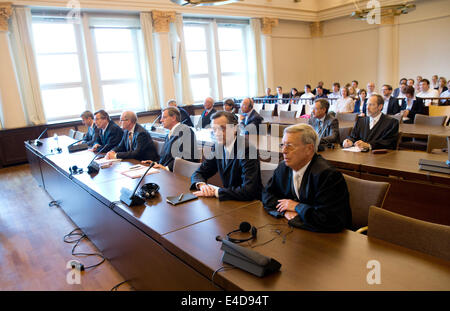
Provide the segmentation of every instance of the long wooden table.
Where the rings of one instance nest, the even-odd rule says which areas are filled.
[[[43,141],[43,146],[38,147],[25,143],[33,175],[70,218],[84,231],[96,246],[124,277],[138,289],[167,290],[212,290],[216,289],[269,290],[379,290],[450,290],[450,262],[442,260],[348,231],[335,234],[319,234],[296,229],[290,232],[283,219],[274,219],[264,212],[259,201],[247,202],[231,201],[221,202],[213,198],[203,198],[177,206],[170,205],[165,201],[165,197],[188,191],[190,179],[164,171],[146,176],[144,182],[155,182],[161,186],[159,194],[142,205],[130,208],[118,202],[121,187],[133,188],[137,182],[119,173],[137,161],[123,161],[92,176],[85,174],[71,175],[69,171],[70,166],[86,167],[94,154],[87,151],[69,154],[62,142],[71,143],[71,139],[59,139],[63,153],[48,154],[53,148],[51,138]],[[238,227],[241,221],[248,221],[259,228],[256,244],[266,241],[274,236],[273,223],[278,224],[283,233],[273,241],[254,249],[280,261],[283,265],[280,272],[264,278],[259,278],[237,269],[217,273],[214,279],[216,286],[211,283],[212,273],[222,265],[220,245],[215,239],[215,235],[223,235]],[[382,264],[382,285],[370,286],[366,283],[367,260],[377,259]]]

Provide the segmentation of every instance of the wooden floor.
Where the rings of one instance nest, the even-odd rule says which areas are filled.
[[[45,191],[39,187],[30,172],[29,164],[6,168],[0,169],[0,290],[65,290],[69,291],[90,290],[108,290],[124,280],[108,261],[99,266],[81,273],[80,284],[69,285],[66,279],[71,270],[66,267],[68,262],[74,259],[78,260],[87,266],[97,263],[100,259],[96,256],[84,257],[72,257],[71,252],[73,244],[63,243],[63,236],[77,227],[65,214],[60,208],[47,205],[52,200]],[[80,244],[76,251],[91,252],[99,252],[90,241],[84,239]],[[132,290],[131,286],[126,282],[117,290]]]

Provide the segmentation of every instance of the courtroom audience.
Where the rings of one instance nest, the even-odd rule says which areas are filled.
[[[378,93],[375,90],[375,83],[373,82],[369,82],[367,85],[367,97],[370,98],[370,96],[375,95]]]
[[[245,134],[259,134],[259,125],[263,122],[263,118],[257,111],[253,109],[254,105],[253,99],[249,98],[245,98],[241,103],[241,110],[242,112],[240,116],[240,127],[241,131]]]
[[[328,100],[324,99],[319,99],[314,102],[313,111],[313,117],[308,120],[308,124],[312,126],[317,133],[319,137],[320,142],[319,149],[323,149],[324,145],[339,143],[339,121],[328,113],[329,108],[329,104]]]
[[[106,154],[106,159],[133,159],[140,160],[149,159],[155,161],[159,160],[159,156],[149,132],[137,122],[137,117],[135,113],[131,111],[124,111],[120,117],[120,124],[123,131],[123,135],[119,144]]]
[[[294,104],[298,103],[299,98],[300,100],[301,95],[296,88],[292,88],[290,93],[289,96],[289,102],[290,104]]]
[[[384,102],[383,97],[379,95],[373,95],[368,98],[367,105],[367,116],[358,118],[351,132],[350,136],[345,139],[343,143],[344,148],[355,146],[362,151],[366,151],[378,149],[396,149],[399,132],[399,121],[382,113]]]
[[[197,146],[197,140],[192,128],[180,122],[181,120],[181,115],[178,109],[174,107],[168,107],[163,110],[161,118],[161,122],[164,128],[169,130],[169,133],[165,139],[163,148],[159,159],[154,166],[156,168],[161,168],[166,170],[173,171],[175,159],[177,157],[193,162],[197,162],[200,157],[200,154],[196,154]],[[153,161],[149,159],[141,162],[151,164]]]
[[[399,82],[399,86],[395,89],[394,89],[393,93],[393,97],[397,98],[401,97],[401,90],[402,86],[407,84],[407,79],[405,78],[401,78]]]
[[[80,116],[82,120],[82,124],[87,127],[87,132],[83,135],[83,139],[82,142],[87,144],[90,147],[92,147],[97,139],[99,134],[99,130],[95,124],[94,120],[94,116],[92,112],[87,110],[83,112]]]
[[[341,95],[337,100],[334,105],[332,103],[332,108],[331,110],[337,113],[352,113],[354,109],[354,100],[349,95],[348,88],[344,87],[341,90]]]
[[[273,97],[278,99],[278,103],[281,104],[285,103],[287,102],[283,102],[282,98],[283,99],[291,97],[288,95],[290,94],[285,94],[284,95],[283,90],[281,86],[278,86],[276,89],[277,94]]]
[[[438,89],[439,86],[438,75],[433,75],[431,80],[430,87],[433,89]]]
[[[265,103],[273,103],[273,100],[272,100],[275,96],[271,94],[271,90],[270,88],[266,88],[264,99],[266,99],[262,102]]]
[[[407,82],[407,86],[413,86],[414,88],[415,83],[414,79],[408,79]]]
[[[103,152],[108,152],[115,147],[121,142],[123,134],[123,130],[116,124],[110,119],[109,114],[105,110],[101,109],[94,113],[94,121],[96,125],[99,129],[99,134],[93,146],[90,150],[96,152],[102,151]]]
[[[442,94],[444,92],[448,90],[447,85],[446,87],[447,82],[445,78],[444,77],[440,77],[439,79],[438,86],[435,88],[438,92],[438,94]]]
[[[416,97],[425,98],[435,97],[439,97],[439,94],[437,90],[433,89],[431,89],[429,84],[429,80],[425,79],[422,79],[419,84],[420,93],[419,91],[416,95]],[[432,103],[432,100],[430,99],[426,99],[425,102],[425,106],[427,107]],[[437,103],[437,101],[433,101],[433,102]]]
[[[337,99],[341,96],[340,93],[340,83],[338,82],[334,82],[332,86],[332,92],[327,95],[329,97],[327,98],[332,98]]]
[[[329,164],[326,160],[316,153],[319,142],[319,137],[312,127],[306,124],[298,124],[286,128],[282,140],[281,149],[284,160],[278,165],[263,192],[262,199],[264,209],[271,215],[278,218],[284,217],[290,221],[288,225],[316,232],[338,232],[351,226],[352,218],[349,202],[349,194],[345,180],[342,174]]]
[[[447,83],[447,90],[441,93],[440,97],[444,98],[448,97],[446,98],[450,97],[450,78]],[[440,100],[440,105],[449,105],[450,103],[450,99],[444,99]],[[450,122],[450,117],[449,120]]]
[[[184,108],[177,106],[176,100],[172,99],[167,102],[167,107],[174,107],[178,109],[180,113],[181,117],[181,121],[179,121],[183,124],[185,124],[190,127],[194,127],[194,126],[191,119],[189,114]]]
[[[382,113],[390,115],[394,115],[400,112],[400,109],[399,100],[391,95],[392,93],[392,86],[385,83],[382,87],[382,91],[384,102]]]
[[[238,135],[238,125],[232,113],[224,111],[219,111],[212,115],[212,126],[214,135],[217,142],[212,157],[208,157],[202,162],[200,167],[191,175],[191,190],[198,190],[193,194],[200,197],[217,197],[220,201],[229,200],[249,201],[261,198],[261,192],[262,188],[259,162],[256,147],[249,144],[248,137]],[[207,180],[214,176],[218,172],[224,187],[219,187],[207,184]]]
[[[359,83],[357,80],[353,80],[351,84],[351,85],[353,88],[355,92],[355,94],[358,94],[360,90],[358,87]]]
[[[323,98],[327,98],[327,96],[324,92],[324,90],[321,86],[317,86],[315,92],[316,90],[315,95],[316,93],[315,99]]]

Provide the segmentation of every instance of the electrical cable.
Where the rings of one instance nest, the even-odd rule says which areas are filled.
[[[85,239],[89,240],[89,238],[84,234],[80,228],[74,228],[70,233],[65,235],[63,239],[64,243],[71,243],[69,244],[75,243],[75,244],[72,249],[71,254],[74,256],[98,256],[102,258],[102,259],[99,263],[89,266],[83,267],[84,270],[93,268],[98,266],[102,264],[106,259],[102,254],[98,253],[76,253],[75,250],[76,248],[83,239]],[[72,238],[73,236],[77,236],[79,238],[72,240],[68,240],[68,238]],[[76,231],[80,231],[81,232],[76,232]]]
[[[230,270],[234,269],[236,268],[232,266],[228,267],[223,266],[219,268],[214,271],[212,275],[211,280],[212,284],[217,287],[220,288],[217,284],[214,283],[214,277],[218,272]]]

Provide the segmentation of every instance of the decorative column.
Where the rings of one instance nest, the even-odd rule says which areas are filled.
[[[161,107],[165,107],[166,102],[170,99],[174,99],[176,97],[174,73],[173,70],[172,51],[170,43],[169,31],[171,22],[175,22],[176,16],[175,12],[161,11],[152,11],[153,24],[155,35],[155,49],[157,69],[158,86],[160,97],[160,103]]]
[[[16,76],[13,63],[14,64],[11,51],[8,34],[8,21],[12,13],[11,3],[0,3],[0,58],[1,62],[0,77],[0,106],[4,128],[14,128],[26,126],[26,122],[24,112],[22,105]]]
[[[263,52],[264,81],[266,82],[266,87],[270,87],[272,90],[277,86],[274,83],[273,57],[272,48],[272,28],[278,25],[278,19],[274,18],[269,18],[265,17],[261,19],[262,44]]]
[[[395,20],[394,16],[382,16],[381,20],[381,24],[378,29],[378,80],[376,85],[377,89],[381,89],[381,86],[384,84],[396,85],[394,74],[397,71],[398,63],[393,61],[398,59],[395,56],[395,44],[394,40],[395,36]]]
[[[323,23],[319,21],[315,21],[317,22],[311,22],[309,26],[310,26],[310,34],[312,43],[311,44],[311,50],[314,51],[320,51],[321,49],[320,42],[321,44],[321,38],[323,34]],[[319,70],[314,70],[312,79],[314,80],[312,81],[318,81],[322,79],[322,74],[320,70],[323,67],[319,64],[321,64],[320,53],[316,52],[312,54],[312,58],[313,64],[315,69],[316,68]]]

